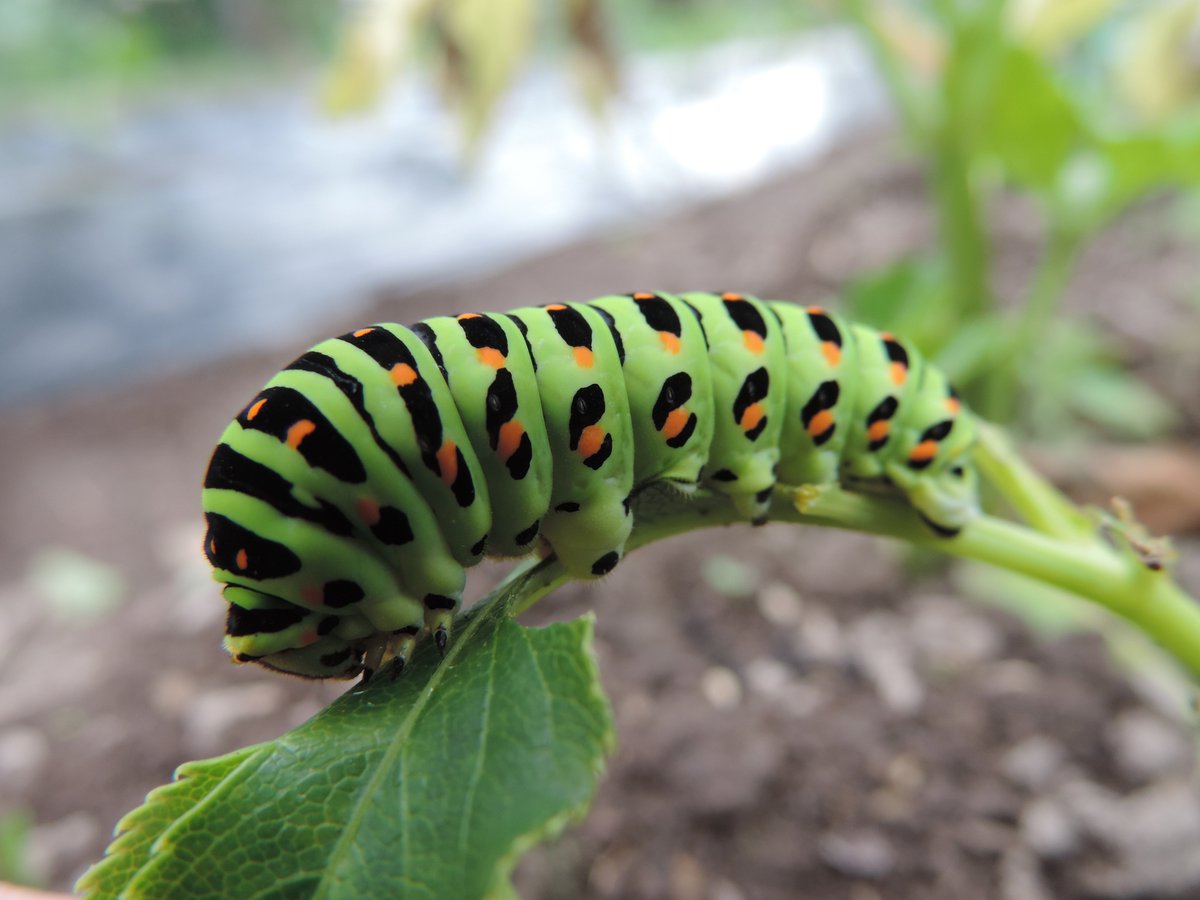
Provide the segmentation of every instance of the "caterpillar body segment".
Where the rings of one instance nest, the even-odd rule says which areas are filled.
[[[505,315],[466,314],[455,317],[437,317],[415,325],[413,329],[429,348],[450,390],[471,441],[472,448],[482,470],[492,509],[505,511],[501,522],[493,522],[486,548],[493,556],[521,556],[533,549],[540,530],[540,520],[550,506],[553,466],[537,377],[524,334],[514,319]]]
[[[536,374],[546,421],[553,472],[553,484],[549,506],[541,521],[541,532],[571,576],[584,578],[604,574],[615,565],[633,526],[628,501],[633,485],[634,447],[626,385],[622,373],[622,349],[616,332],[599,309],[580,304],[553,304],[548,307],[519,309],[509,314],[526,332],[537,365]]]
[[[376,324],[318,344],[276,375],[228,426],[211,460],[204,485],[205,549],[229,605],[226,645],[234,659],[312,678],[370,676],[391,653],[402,667],[420,634],[429,633],[442,649],[470,567],[483,556],[523,556],[542,540],[577,578],[601,576],[618,564],[633,525],[631,496],[650,483],[665,482],[688,492],[700,486],[726,495],[748,522],[764,522],[774,485],[841,483],[851,489],[899,493],[939,534],[954,535],[975,513],[975,480],[966,456],[974,440],[974,424],[941,374],[898,338],[844,321],[827,311],[729,293],[640,293],[491,314],[433,318],[410,327]]]

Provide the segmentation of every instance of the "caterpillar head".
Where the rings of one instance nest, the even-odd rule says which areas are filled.
[[[892,482],[905,496],[924,521],[937,533],[948,537],[956,535],[978,512],[978,481],[975,469],[960,457],[941,466],[917,472],[902,464],[888,465],[888,475]]]

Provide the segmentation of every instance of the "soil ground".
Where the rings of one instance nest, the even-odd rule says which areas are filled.
[[[530,898],[971,898],[1200,897],[1200,787],[1192,726],[1148,678],[1121,670],[1095,634],[1038,635],[1008,614],[966,600],[962,571],[933,566],[894,545],[859,536],[768,525],[699,533],[638,552],[599,584],[573,586],[540,605],[531,623],[598,610],[597,651],[617,720],[619,746],[588,819],[520,864],[517,885]],[[113,823],[183,762],[275,736],[315,713],[346,686],[311,684],[229,664],[219,644],[223,606],[200,555],[199,481],[212,445],[232,412],[295,352],[251,355],[118,391],[82,388],[71,397],[0,416],[0,811],[30,813],[29,860],[50,886],[65,890],[107,843]],[[919,173],[881,138],[836,153],[815,170],[662,222],[630,222],[623,232],[518,265],[481,281],[379,299],[360,320],[412,321],[434,313],[510,307],[636,289],[728,289],[823,303],[851,276],[898,258],[932,239]],[[1086,257],[1070,302],[1111,329],[1133,364],[1182,409],[1187,441],[1200,432],[1200,333],[1187,303],[1200,279],[1195,248],[1162,227],[1160,209],[1136,213]],[[102,561],[121,577],[120,604],[106,614],[65,614],[46,598],[64,592],[45,579],[47,553],[65,549]],[[1184,586],[1200,592],[1199,504],[1187,505],[1200,483],[1186,445],[1165,449],[1183,473],[1147,501],[1178,533]],[[1003,292],[1027,278],[1038,234],[1029,211],[1015,204],[997,211],[998,285]],[[478,594],[501,569],[488,564],[472,584]],[[1071,473],[1088,472],[1092,459],[1071,460]]]

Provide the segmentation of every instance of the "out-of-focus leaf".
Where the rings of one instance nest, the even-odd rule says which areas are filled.
[[[335,57],[321,87],[320,98],[323,108],[334,115],[364,110],[378,102],[389,80],[402,65],[413,41],[415,31],[431,10],[434,0],[368,0],[358,6],[357,11],[344,27]]]
[[[941,70],[945,64],[947,51],[945,38],[926,20],[918,16],[907,4],[891,2],[875,2],[873,6],[871,16],[880,36],[888,45],[892,52],[914,70],[926,75],[931,75]]]
[[[1054,211],[1063,225],[1077,233],[1097,229],[1128,205],[1161,188],[1200,184],[1200,130],[1181,127],[1095,138],[1087,150],[1075,155],[1063,169],[1055,192]]]
[[[1010,44],[1004,52],[991,84],[991,93],[984,101],[985,114],[981,118],[977,139],[978,152],[994,159],[1013,180],[1046,192],[1052,191],[1069,158],[1077,151],[1085,134],[1077,111],[1057,82],[1047,63],[1030,50]]]
[[[842,305],[849,317],[884,330],[893,330],[902,334],[926,352],[934,352],[956,329],[958,316],[949,294],[945,270],[938,262],[920,258],[909,258],[859,278],[843,288]]]
[[[1178,422],[1178,415],[1170,404],[1149,386],[1116,367],[1103,367],[1098,365],[1076,371],[1067,383],[1064,399],[1066,405],[1077,415],[1100,425],[1117,437],[1146,439],[1167,433]]]
[[[619,86],[619,74],[616,58],[606,25],[603,0],[567,0],[565,14],[567,18],[567,29],[571,44],[571,68],[585,102],[593,115],[600,115]]]
[[[27,577],[30,587],[44,599],[58,617],[65,621],[85,620],[99,618],[117,608],[125,598],[126,585],[120,573],[111,566],[67,548],[52,548],[41,553],[31,562]]]
[[[443,0],[438,19],[440,30],[452,51],[448,61],[454,69],[451,80],[468,150],[474,150],[485,129],[497,100],[508,87],[527,53],[532,37],[533,19],[532,0]]]
[[[1128,53],[1118,71],[1118,85],[1130,104],[1148,121],[1161,121],[1175,113],[1183,106],[1200,99],[1200,0],[1178,0],[1168,3],[1146,4],[1144,13],[1134,27]]]
[[[1172,408],[1150,388],[1122,369],[1111,339],[1094,326],[1084,321],[1058,322],[1040,335],[1038,353],[1029,355],[1022,368],[1025,400],[1021,407],[1023,422],[1035,434],[1061,438],[1076,435],[1089,423],[1116,437],[1145,438],[1163,434],[1176,422],[1176,415]]]
[[[1018,39],[1040,53],[1055,53],[1087,33],[1104,19],[1118,5],[1118,0],[1014,0],[1008,4],[1010,25]]]
[[[28,809],[18,807],[0,815],[0,881],[34,887],[41,886],[44,880],[34,869],[30,860],[29,847],[29,840],[33,825],[33,817]]]
[[[955,385],[960,387],[986,375],[992,367],[997,353],[1003,352],[1005,344],[1003,338],[1012,328],[1012,324],[996,313],[989,313],[965,322],[944,344],[936,355],[935,362]]]

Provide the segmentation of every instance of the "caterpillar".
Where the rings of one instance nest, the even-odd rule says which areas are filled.
[[[443,651],[469,568],[485,556],[525,556],[543,542],[576,578],[600,577],[618,565],[633,524],[632,497],[648,484],[665,483],[687,493],[702,487],[726,495],[742,518],[762,524],[775,486],[840,483],[850,489],[892,492],[904,498],[936,533],[953,537],[976,511],[975,476],[968,460],[975,425],[944,376],[901,340],[820,309],[737,294],[645,292],[489,314],[435,317],[410,326],[376,323],[315,345],[271,379],[229,425],[213,453],[204,483],[205,551],[228,604],[225,645],[234,660],[311,678],[371,677],[389,653],[400,670],[420,637],[428,633]]]

